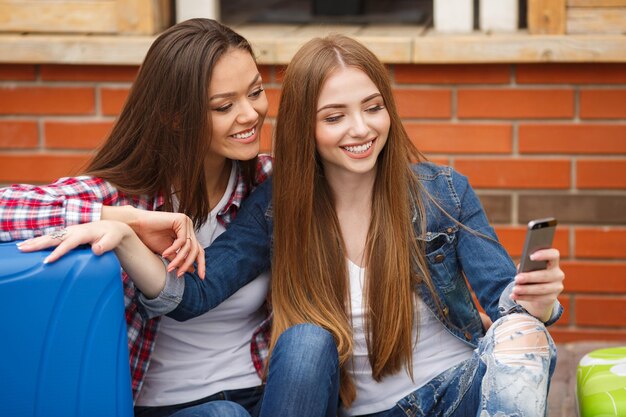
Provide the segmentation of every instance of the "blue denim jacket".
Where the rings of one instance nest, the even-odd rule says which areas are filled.
[[[427,230],[420,238],[425,240],[428,265],[440,304],[439,308],[429,291],[425,287],[420,289],[421,296],[431,310],[453,335],[475,347],[484,333],[481,321],[467,284],[473,289],[480,303],[492,320],[513,312],[524,312],[523,308],[509,298],[516,270],[513,262],[497,238],[476,195],[465,177],[450,168],[427,163],[418,163],[413,168],[429,197],[423,199],[426,208]],[[177,307],[167,315],[178,320],[193,318],[213,308],[271,266],[273,221],[272,214],[272,183],[270,179],[257,188],[244,203],[237,217],[226,232],[205,249],[207,277],[202,282],[193,274],[186,274],[184,292]],[[556,301],[552,316],[545,325],[550,325],[562,315],[562,307]]]

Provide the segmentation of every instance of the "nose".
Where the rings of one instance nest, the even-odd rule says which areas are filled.
[[[352,118],[352,124],[349,130],[350,136],[357,138],[362,138],[367,136],[369,132],[369,128],[362,114],[359,113]]]
[[[237,116],[237,123],[244,125],[249,124],[257,120],[259,116],[258,112],[254,107],[252,103],[247,100],[243,100],[241,106],[240,104],[239,112]]]

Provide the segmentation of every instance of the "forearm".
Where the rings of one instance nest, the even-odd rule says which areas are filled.
[[[134,230],[136,230],[136,225],[139,219],[140,214],[140,210],[134,207],[129,205],[123,206],[103,206],[101,212],[101,220],[113,220],[118,221],[124,223],[128,225]]]
[[[119,260],[122,267],[133,281],[136,287],[149,299],[157,297],[165,286],[166,270],[161,258],[147,248],[129,227],[128,233],[119,245],[115,248],[115,252]]]

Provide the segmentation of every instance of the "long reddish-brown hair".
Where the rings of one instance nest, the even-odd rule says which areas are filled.
[[[372,217],[366,244],[365,325],[369,359],[375,380],[399,371],[404,365],[412,376],[413,324],[416,318],[415,295],[417,284],[425,280],[428,288],[432,288],[421,240],[417,240],[413,220],[416,215],[420,230],[425,230],[424,206],[420,198],[421,187],[409,164],[423,158],[413,145],[403,127],[395,105],[387,71],[373,53],[356,41],[344,36],[337,35],[311,40],[298,51],[289,64],[284,77],[276,128],[273,184],[274,236],[274,251],[272,269],[272,297],[274,312],[274,323],[271,346],[273,347],[281,333],[292,325],[305,322],[313,323],[330,331],[337,344],[341,367],[341,382],[340,395],[343,403],[348,406],[355,397],[354,385],[344,368],[352,353],[352,332],[345,248],[331,194],[315,144],[316,109],[321,88],[325,81],[334,70],[345,66],[360,69],[371,79],[381,93],[391,121],[387,143],[379,155],[371,206]]]
[[[249,52],[254,57],[250,44],[241,36],[229,28],[211,19],[191,19],[173,26],[162,33],[152,44],[141,66],[121,112],[108,138],[88,165],[86,172],[90,175],[101,177],[111,182],[122,191],[132,196],[162,194],[165,198],[165,210],[173,211],[172,191],[176,191],[179,201],[179,211],[188,215],[197,227],[204,223],[210,211],[210,203],[205,177],[205,156],[209,151],[211,136],[211,124],[208,100],[208,89],[213,69],[218,60],[233,47]],[[241,163],[247,181],[251,181],[256,160]]]

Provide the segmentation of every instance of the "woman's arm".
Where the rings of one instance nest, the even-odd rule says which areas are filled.
[[[62,178],[52,184],[41,186],[18,184],[0,189],[0,241],[6,241],[26,239],[53,233],[61,228],[101,220],[117,220],[130,225],[137,234],[153,252],[158,253],[171,260],[170,272],[179,267],[179,275],[189,268],[194,260],[198,262],[200,276],[204,273],[204,257],[195,237],[192,221],[184,214],[162,213],[139,209],[129,205],[116,206],[124,202],[120,192],[110,183],[99,177],[80,176]],[[151,199],[145,198],[139,204],[145,209],[153,209]],[[191,251],[197,256],[187,259],[181,256]]]
[[[89,244],[97,256],[114,249],[122,267],[133,281],[135,285],[147,298],[154,298],[161,292],[165,285],[166,269],[161,259],[145,246],[129,226],[121,222],[104,220],[94,222],[71,226],[51,234],[38,237],[21,242],[18,247],[21,251],[30,252],[52,247],[56,247],[44,261],[44,263],[54,262],[71,250],[80,245]]]
[[[453,186],[460,199],[460,208],[459,221],[471,230],[459,229],[457,246],[458,258],[464,273],[483,307],[493,320],[501,314],[518,309],[520,306],[537,318],[549,324],[557,320],[563,310],[556,298],[563,288],[562,282],[564,275],[559,266],[559,253],[554,249],[535,253],[536,259],[548,260],[548,266],[546,270],[518,275],[515,266],[507,252],[499,242],[495,233],[489,223],[478,198],[464,176],[452,171]]]
[[[271,180],[268,180],[256,189],[244,202],[236,218],[226,231],[215,240],[210,247],[205,248],[206,276],[203,281],[194,273],[186,273],[184,291],[180,304],[167,315],[177,320],[182,321],[199,316],[218,305],[262,273],[270,269],[273,223],[270,216],[271,192]]]

